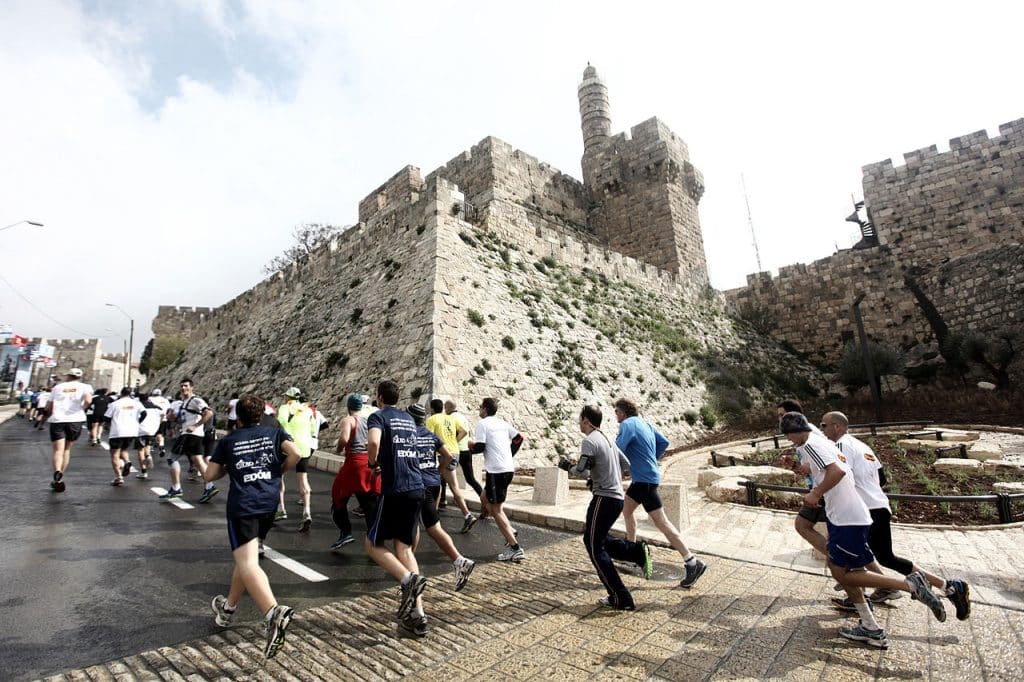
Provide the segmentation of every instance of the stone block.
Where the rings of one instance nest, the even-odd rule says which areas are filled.
[[[686,529],[689,525],[689,518],[685,485],[671,482],[659,485],[659,493],[661,497],[665,514],[668,520],[679,529]]]
[[[787,469],[769,466],[735,466],[718,468],[710,467],[698,469],[698,488],[703,489],[720,479],[741,477],[750,480],[756,480],[779,475],[791,478],[794,484],[799,482],[800,477]]]
[[[1024,471],[1024,465],[1017,462],[999,459],[985,461],[980,463],[981,467],[987,472],[1006,472],[1011,473]]]
[[[558,505],[567,502],[569,497],[568,473],[557,467],[539,467],[535,472],[533,495],[534,504]]]
[[[967,453],[969,458],[981,461],[1002,459],[1002,448],[998,443],[990,441],[983,441],[979,440],[971,445],[968,449]]]
[[[1019,494],[1024,492],[1024,482],[997,482],[993,484],[993,492],[998,493]]]
[[[746,503],[746,489],[742,484],[746,479],[735,477],[731,477],[718,480],[705,488],[705,493],[708,498],[716,502],[727,502]]]
[[[958,458],[939,458],[933,463],[932,468],[936,471],[944,471],[948,472],[955,471],[966,471],[977,470],[981,468],[981,462],[977,460]]]

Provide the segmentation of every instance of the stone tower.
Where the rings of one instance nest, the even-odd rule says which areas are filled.
[[[583,178],[592,203],[587,224],[611,249],[671,272],[698,285],[707,285],[707,267],[698,213],[698,204],[704,190],[703,175],[689,162],[687,145],[657,118],[652,118],[632,128],[628,136],[624,133],[612,136],[608,92],[593,66],[587,65],[578,92],[584,147],[582,162]]]

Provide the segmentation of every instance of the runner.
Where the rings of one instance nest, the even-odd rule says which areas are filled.
[[[169,419],[173,419],[178,431],[170,452],[167,456],[167,462],[170,470],[171,488],[160,499],[172,499],[182,497],[183,493],[180,482],[180,470],[179,457],[184,455],[199,472],[205,472],[206,464],[203,455],[203,437],[205,425],[210,419],[212,412],[205,401],[194,393],[194,386],[191,379],[187,378],[180,382],[181,399],[172,403],[168,413]],[[201,504],[208,503],[219,491],[213,482],[206,480],[203,495],[196,501]]]
[[[170,408],[170,401],[162,395],[161,389],[157,388],[150,393],[150,401],[160,410],[161,418],[160,425],[155,437],[155,445],[157,449],[157,455],[163,457],[165,454],[165,438],[169,431],[168,411]]]
[[[514,475],[513,457],[523,443],[523,438],[513,426],[496,415],[498,404],[496,399],[488,397],[482,400],[479,410],[480,421],[476,425],[475,441],[469,441],[470,452],[484,454],[485,479],[484,496],[481,501],[485,511],[493,517],[509,548],[497,556],[499,561],[521,562],[525,557],[525,553],[518,543],[517,536],[503,510],[508,488]]]
[[[580,412],[579,427],[585,437],[581,444],[581,456],[576,464],[562,456],[558,466],[573,476],[584,476],[589,472],[588,488],[592,489],[593,497],[587,511],[583,540],[589,556],[607,593],[598,603],[603,606],[619,610],[634,610],[635,606],[632,595],[622,582],[612,559],[636,563],[644,572],[644,577],[650,579],[653,569],[650,550],[646,542],[634,542],[608,537],[609,531],[621,513],[623,507],[622,468],[628,469],[628,460],[599,428],[604,418],[599,407],[587,405]]]
[[[111,486],[123,486],[125,477],[130,473],[131,466],[129,449],[135,442],[139,435],[140,422],[145,416],[145,410],[140,402],[131,396],[131,389],[127,386],[121,389],[120,397],[109,404],[105,413],[104,418],[110,426],[110,434],[109,438],[111,462],[116,477],[111,482]]]
[[[138,398],[144,409],[144,415],[139,427],[139,435],[134,442],[137,450],[139,471],[136,475],[137,479],[148,480],[149,476],[148,472],[153,466],[153,459],[151,455],[151,450],[164,416],[160,407],[153,403],[150,396],[142,392]]]
[[[369,525],[365,543],[368,555],[400,583],[400,600],[397,614],[401,630],[411,636],[424,637],[429,632],[421,595],[427,580],[418,574],[419,569],[413,550],[418,537],[418,521],[424,494],[424,486],[419,464],[415,424],[409,414],[396,408],[400,393],[395,381],[385,380],[378,385],[377,399],[382,408],[372,414],[368,421],[367,457],[369,466],[379,470],[382,481],[382,495]],[[394,552],[390,551],[384,543],[392,539]]]
[[[834,579],[843,585],[860,619],[857,626],[839,630],[840,636],[886,650],[889,645],[885,632],[877,622],[864,596],[863,587],[896,589],[907,592],[927,606],[938,621],[946,621],[945,609],[941,601],[931,590],[927,579],[919,572],[911,573],[903,580],[869,572],[864,568],[875,560],[868,543],[872,515],[858,494],[845,457],[828,438],[813,433],[805,417],[798,412],[788,412],[780,420],[780,429],[797,447],[801,460],[809,466],[814,485],[803,500],[812,508],[824,497],[828,524],[827,563]]]
[[[455,420],[461,430],[467,434],[458,440],[459,464],[466,482],[475,492],[481,500],[481,510],[480,519],[485,518],[483,499],[483,488],[474,475],[473,459],[472,454],[469,450],[469,441],[468,437],[470,425],[468,419],[457,410],[454,401],[449,400],[444,403],[445,412]],[[463,532],[468,532],[469,528],[464,528]]]
[[[459,426],[458,421],[444,412],[444,403],[439,399],[432,399],[430,403],[431,415],[426,421],[425,427],[443,442],[445,449],[444,461],[440,464],[441,480],[436,506],[438,509],[444,506],[445,487],[450,488],[456,503],[463,515],[464,523],[459,533],[467,533],[477,521],[476,517],[471,514],[456,480],[455,473],[458,463],[454,453],[459,452],[459,441],[467,437],[467,431]]]
[[[105,417],[108,406],[113,401],[114,397],[106,388],[96,389],[90,408],[86,411],[90,440],[90,446],[94,447],[100,444],[103,427],[105,423]]]
[[[36,417],[34,422],[35,428],[41,430],[46,419],[47,415],[46,407],[51,399],[51,392],[48,388],[43,387],[38,394],[37,399],[37,406]]]
[[[287,400],[278,410],[277,417],[281,427],[292,437],[299,450],[301,459],[295,468],[303,509],[302,520],[298,528],[299,532],[308,532],[311,526],[310,498],[311,490],[308,480],[307,465],[312,452],[311,444],[315,435],[316,425],[314,412],[303,401],[300,389],[292,386],[285,393]],[[282,476],[279,508],[276,517],[280,519],[287,519],[285,504],[285,484]]]
[[[18,418],[26,418],[31,406],[31,392],[19,382],[17,398],[19,408],[17,414]]]
[[[53,479],[50,485],[54,492],[65,492],[66,482],[64,478],[69,466],[72,444],[80,435],[85,422],[85,410],[90,405],[92,397],[92,387],[80,381],[83,374],[80,368],[71,368],[66,375],[67,381],[57,384],[52,390],[52,399],[47,405],[50,425],[49,431],[52,448]]]
[[[619,424],[619,432],[616,439],[616,446],[624,453],[630,464],[632,483],[626,491],[623,511],[627,540],[636,541],[636,521],[634,515],[636,508],[642,505],[649,518],[684,560],[685,574],[679,586],[690,589],[706,570],[708,565],[690,552],[677,529],[665,515],[658,489],[661,478],[658,462],[669,445],[669,441],[652,426],[638,416],[638,409],[634,402],[623,397],[615,402],[615,414]],[[645,577],[650,577],[650,571],[645,569]]]
[[[801,506],[794,521],[794,527],[798,534],[822,556],[827,556],[826,537],[815,529],[815,525],[826,522],[825,504],[823,500],[814,508]],[[794,399],[785,399],[778,403],[776,407],[778,417],[780,421],[784,415],[789,412],[803,413],[802,405]],[[813,432],[819,436],[824,437],[823,433],[813,424],[809,424]],[[804,471],[806,486],[813,487],[813,481]]]
[[[346,400],[348,415],[341,420],[339,440],[336,449],[337,454],[344,454],[344,461],[332,485],[332,518],[339,531],[339,538],[331,545],[330,550],[337,550],[353,542],[352,527],[347,508],[350,497],[355,496],[365,517],[372,518],[381,490],[381,478],[367,465],[367,449],[368,431],[367,420],[360,415],[363,405],[361,394],[351,393]]]
[[[970,614],[969,584],[962,579],[954,578],[947,581],[916,566],[913,561],[895,555],[892,547],[891,520],[891,509],[888,498],[882,489],[885,484],[885,474],[880,461],[868,445],[848,433],[849,421],[843,413],[836,411],[825,414],[822,418],[821,428],[828,439],[834,442],[849,464],[857,492],[868,508],[872,520],[868,538],[869,547],[880,564],[905,576],[918,572],[954,604],[957,620],[966,620]],[[874,591],[867,599],[876,603],[902,598],[902,591],[882,588]],[[876,564],[872,564],[869,569],[881,574]],[[849,600],[839,600],[847,603],[852,606]]]
[[[461,591],[465,585],[475,566],[473,561],[463,556],[455,546],[451,538],[440,524],[436,503],[440,493],[441,477],[438,467],[437,455],[441,454],[445,461],[453,461],[451,454],[438,436],[425,427],[426,412],[422,405],[414,404],[408,407],[407,411],[416,423],[416,443],[419,456],[419,464],[425,491],[425,501],[421,508],[420,519],[425,530],[438,546],[452,561],[455,574],[455,591]]]
[[[239,397],[239,393],[233,393],[228,403],[228,411],[226,428],[228,433],[232,432],[236,427],[237,413],[236,408]]]
[[[231,482],[227,503],[228,535],[235,563],[228,596],[216,595],[211,604],[216,624],[222,627],[228,627],[243,594],[248,593],[264,618],[265,641],[263,652],[266,658],[274,657],[283,645],[285,634],[293,615],[293,609],[277,603],[266,574],[259,566],[258,547],[274,524],[274,514],[283,472],[298,463],[299,453],[289,435],[280,428],[258,426],[263,410],[263,401],[255,395],[246,395],[240,399],[236,408],[240,426],[218,443],[212,458],[204,473],[204,478],[209,484],[227,474]]]

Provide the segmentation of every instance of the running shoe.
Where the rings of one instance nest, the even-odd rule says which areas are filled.
[[[408,580],[400,585],[400,602],[397,614],[400,620],[407,618],[411,613],[415,605],[416,600],[423,592],[427,582],[425,578],[413,573]]]
[[[903,592],[899,590],[884,588],[879,588],[867,596],[868,601],[879,604],[900,599],[903,597]]]
[[[136,478],[140,480],[148,480],[149,477],[147,471],[143,471],[136,474]]]
[[[467,534],[476,523],[478,519],[471,514],[465,517],[464,524],[459,532],[461,534]]]
[[[914,600],[920,601],[928,607],[939,622],[944,622],[946,618],[945,608],[940,599],[933,593],[927,580],[920,571],[914,571],[906,577],[906,581],[912,590],[911,595]]]
[[[124,479],[120,477],[117,477],[110,482],[110,485],[115,487],[124,485]]]
[[[162,495],[159,496],[159,499],[163,499],[167,500],[179,498],[183,497],[183,491],[181,488],[175,489],[172,488]]]
[[[851,640],[864,642],[871,646],[882,649],[889,649],[889,644],[884,629],[871,630],[859,624],[851,628],[844,628],[839,630],[840,636]]]
[[[598,605],[607,608],[624,611],[634,611],[636,606],[632,603],[621,606],[613,602],[612,598],[609,595],[598,599]]]
[[[191,467],[188,472],[187,479],[190,482],[196,482],[198,479],[197,474],[197,470]]]
[[[409,636],[419,637],[417,638],[425,637],[428,633],[428,627],[426,617],[421,616],[410,615],[400,620],[400,629]]]
[[[124,477],[130,473],[132,466],[131,462],[124,462],[121,469],[121,476]]]
[[[653,565],[651,553],[648,543],[642,541],[640,544],[642,553],[642,561],[640,564],[643,570],[643,577],[647,580],[651,579],[653,575]]]
[[[298,532],[303,533],[308,533],[310,530],[312,522],[311,517],[307,516],[304,516],[300,523],[298,528]]]
[[[461,591],[466,584],[475,566],[475,562],[467,558],[462,558],[462,562],[456,561],[454,567],[456,581],[454,591]]]
[[[51,484],[51,488],[56,492],[60,493],[65,491],[66,487],[63,477],[62,472],[58,471],[53,473],[53,481]]]
[[[211,607],[215,617],[215,622],[218,626],[225,627],[229,626],[235,611],[226,609],[227,599],[224,595],[218,595],[211,601]]]
[[[201,496],[198,498],[197,502],[200,504],[204,504],[209,503],[212,498],[220,491],[215,485],[209,488],[205,489]]]
[[[847,598],[833,597],[830,600],[831,605],[836,609],[844,612],[853,613],[857,613],[856,604]],[[873,605],[870,601],[866,601],[869,610],[873,612]]]
[[[265,625],[266,631],[266,643],[264,649],[265,657],[269,659],[275,656],[283,645],[286,631],[294,612],[291,608],[281,605],[276,605],[271,611],[270,616],[266,621]]]
[[[499,554],[497,559],[500,561],[520,563],[525,558],[525,554],[522,548],[514,549],[511,548]]]
[[[154,467],[154,461],[152,455],[147,455],[146,460],[146,465],[147,469],[150,469]]]
[[[697,558],[693,567],[684,563],[685,575],[681,581],[680,586],[687,589],[691,588],[696,581],[703,575],[707,568],[707,564]]]
[[[287,519],[287,512],[282,509],[278,509],[275,513],[275,521],[283,520]]]
[[[947,581],[947,598],[954,604],[956,611],[956,618],[962,621],[968,619],[971,611],[970,590],[968,583],[961,579],[952,579]]]
[[[339,535],[338,539],[330,546],[330,550],[338,550],[346,545],[354,542],[354,539],[350,533],[348,534],[343,534]]]

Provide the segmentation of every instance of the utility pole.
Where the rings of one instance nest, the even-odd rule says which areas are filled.
[[[741,181],[747,213],[748,223],[751,232],[753,248],[754,248],[758,272],[762,272],[762,267],[756,235],[754,228],[745,180],[743,173],[741,173]]]

